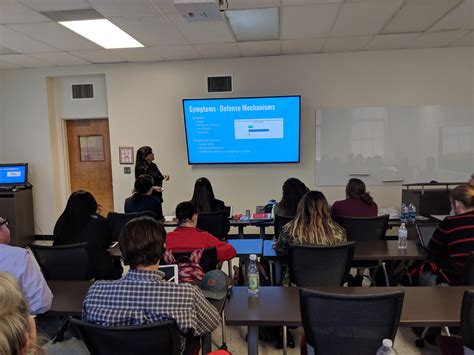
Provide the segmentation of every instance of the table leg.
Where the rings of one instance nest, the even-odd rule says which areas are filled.
[[[238,237],[239,239],[243,239],[244,235],[244,226],[240,225],[238,225]]]
[[[228,271],[228,275],[231,280],[233,279],[232,264],[232,259],[228,259],[230,260],[227,260]]]
[[[203,335],[202,335],[201,339],[202,345],[202,353],[205,354],[212,351],[212,342],[211,333],[207,333]]]
[[[283,326],[283,354],[286,355],[287,355],[287,326]]]
[[[265,227],[266,226],[262,225],[260,227],[260,239],[262,239],[262,241],[265,237]]]
[[[258,355],[258,326],[248,326],[247,344],[248,348],[248,355]]]
[[[274,286],[274,275],[273,277],[274,264],[275,264],[273,260],[269,260],[269,264],[270,278],[270,282],[271,286]]]

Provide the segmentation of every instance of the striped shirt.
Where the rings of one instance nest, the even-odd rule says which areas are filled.
[[[440,273],[444,275],[451,285],[463,285],[465,277],[465,265],[470,253],[474,251],[474,212],[470,211],[459,215],[446,217],[439,225],[435,231],[429,244],[428,248],[436,263],[440,270]]]
[[[151,271],[132,269],[121,279],[112,281],[97,281],[90,288],[84,301],[82,316],[83,320],[100,325],[111,326],[121,326],[140,325],[169,320],[174,320],[179,330],[184,334],[191,334],[195,336],[200,336],[217,328],[220,323],[220,316],[216,308],[207,301],[199,288],[189,284],[177,284],[163,280],[164,274],[160,271]]]

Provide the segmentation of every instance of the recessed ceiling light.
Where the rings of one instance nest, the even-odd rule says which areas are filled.
[[[106,19],[94,19],[90,20],[68,21],[59,21],[60,24],[77,33],[82,36],[106,49],[125,48],[129,48],[144,47],[144,45],[139,42],[108,20]]]
[[[280,30],[279,26],[280,22],[279,17],[279,8],[274,8],[251,9],[241,10],[226,10],[225,14],[229,21],[229,23],[238,41],[248,41],[271,40],[275,40],[279,39]]]

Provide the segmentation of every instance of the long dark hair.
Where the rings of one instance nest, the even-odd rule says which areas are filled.
[[[205,213],[212,212],[212,205],[215,198],[211,183],[207,178],[203,177],[197,179],[195,183],[193,195],[191,201],[194,206],[195,206],[199,213]]]
[[[142,146],[137,150],[136,159],[136,166],[140,166],[147,165],[148,162],[145,159],[146,156],[153,153],[152,148],[148,146]]]
[[[363,181],[359,179],[355,178],[351,178],[348,182],[346,186],[346,196],[350,197],[351,198],[358,199],[362,200],[365,204],[370,205],[373,203],[373,199],[370,195],[370,194],[366,192],[366,187]]]
[[[281,201],[279,202],[279,206],[284,209],[288,216],[295,216],[297,210],[298,204],[305,193],[307,193],[309,190],[307,186],[297,178],[288,178],[284,183],[282,189],[283,192]]]
[[[57,221],[54,232],[55,236],[61,236],[67,238],[69,235],[81,232],[86,225],[90,220],[92,215],[95,215],[97,210],[97,202],[90,192],[79,190],[80,191],[73,192],[69,198],[65,209]]]

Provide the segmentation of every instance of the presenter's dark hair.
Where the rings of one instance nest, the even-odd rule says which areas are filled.
[[[147,193],[153,186],[153,180],[151,176],[147,174],[141,174],[136,180],[134,184],[134,190],[139,194],[143,195]]]
[[[153,153],[152,148],[148,146],[142,146],[137,150],[136,159],[136,166],[141,166],[145,164],[145,157]]]
[[[212,212],[212,208],[213,202],[215,198],[212,186],[209,180],[204,177],[200,177],[202,178],[197,179],[195,183],[193,195],[191,201],[199,213],[205,213]]]
[[[129,266],[133,269],[140,265],[148,266],[157,264],[162,257],[165,251],[166,232],[163,226],[153,218],[149,217],[138,217],[129,221],[122,230],[119,239],[119,247],[122,253],[124,264]]]
[[[54,229],[54,238],[56,241],[58,237],[63,240],[67,240],[72,235],[81,232],[86,225],[91,220],[91,216],[95,215],[97,210],[97,202],[90,192],[79,190],[80,191],[73,192],[69,198],[65,209],[59,218]]]
[[[192,202],[186,201],[178,204],[175,212],[177,220],[180,225],[185,222],[192,219],[193,215],[198,213],[198,211]]]
[[[355,178],[351,178],[348,182],[346,186],[346,196],[350,197],[351,198],[358,199],[362,200],[365,204],[370,205],[373,203],[373,199],[370,195],[370,194],[366,192],[366,187],[363,181],[359,179]]]
[[[297,209],[299,203],[301,199],[309,190],[307,186],[297,178],[288,178],[284,183],[282,187],[282,198],[279,203],[279,207],[283,209],[288,216],[295,216]]]

